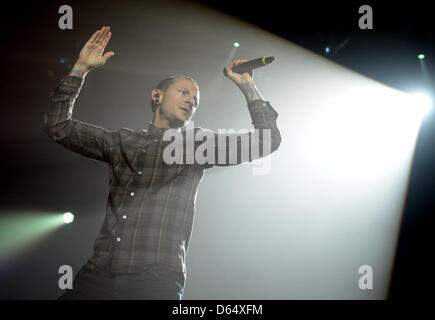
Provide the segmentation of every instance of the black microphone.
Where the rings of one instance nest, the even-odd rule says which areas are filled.
[[[273,62],[275,58],[272,56],[264,56],[264,57],[248,61],[240,64],[232,68],[232,72],[241,74],[245,72],[251,73],[250,74],[252,78],[253,73],[253,69],[259,68],[269,64]],[[226,77],[227,74],[226,69],[224,68],[223,72]]]

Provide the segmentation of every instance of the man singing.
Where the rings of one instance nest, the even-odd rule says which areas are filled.
[[[94,33],[82,49],[72,71],[60,81],[50,96],[49,107],[44,119],[44,130],[49,137],[61,145],[81,155],[109,163],[110,188],[103,225],[94,245],[94,254],[74,277],[73,288],[62,295],[59,299],[182,299],[186,276],[185,259],[193,224],[196,192],[205,170],[215,165],[226,166],[243,162],[241,155],[237,154],[237,161],[228,161],[230,153],[240,152],[240,141],[244,138],[252,139],[253,131],[242,133],[235,151],[228,146],[223,146],[218,133],[211,132],[216,142],[216,161],[168,164],[164,158],[164,149],[170,142],[163,138],[166,130],[179,130],[186,137],[186,127],[199,105],[199,87],[191,77],[172,77],[162,80],[151,93],[151,105],[154,113],[153,120],[146,130],[136,131],[125,128],[113,131],[76,120],[72,118],[74,104],[88,72],[105,64],[115,52],[103,52],[111,36],[110,27],[103,27]],[[276,125],[277,113],[260,95],[249,72],[241,74],[232,72],[233,67],[248,60],[233,60],[226,68],[226,75],[242,92],[245,97],[254,128],[260,132],[260,150],[262,145],[261,132],[270,131],[270,152],[276,151],[282,139]],[[218,153],[227,150],[226,162],[218,161]],[[196,126],[193,131],[207,131]],[[249,162],[255,158],[249,155]]]

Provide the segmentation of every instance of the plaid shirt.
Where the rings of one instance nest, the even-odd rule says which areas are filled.
[[[156,265],[176,272],[181,283],[184,287],[186,272],[185,259],[193,224],[196,192],[205,170],[214,164],[166,164],[163,160],[163,149],[171,142],[161,139],[166,129],[157,127],[150,123],[147,130],[136,131],[126,128],[113,131],[86,123],[72,118],[74,103],[83,84],[84,78],[66,75],[58,84],[50,96],[48,110],[44,118],[44,130],[52,140],[73,151],[93,159],[107,162],[109,166],[110,189],[106,209],[106,216],[101,230],[94,243],[94,253],[88,262],[102,272],[120,274],[139,272],[147,267]],[[257,100],[247,104],[255,128],[271,128],[271,152],[278,148],[281,138],[276,122],[278,115],[268,102]],[[179,129],[185,136],[186,126]],[[203,129],[195,126],[195,132]],[[219,166],[230,165],[227,161]],[[216,143],[219,134],[213,133],[216,137]],[[250,136],[252,131],[245,134]]]

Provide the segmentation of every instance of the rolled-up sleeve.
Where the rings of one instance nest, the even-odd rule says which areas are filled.
[[[231,131],[216,132],[200,128],[196,130],[202,131],[201,135],[213,140],[214,156],[207,159],[213,158],[213,161],[208,161],[203,165],[206,169],[215,166],[229,166],[252,161],[256,159],[264,157],[274,152],[279,148],[281,141],[281,135],[277,125],[278,114],[272,107],[270,102],[262,100],[255,100],[248,103],[248,108],[254,128],[249,131],[241,132],[229,132]],[[205,153],[209,152],[210,148],[201,147],[202,141],[196,143],[196,147],[203,148]]]

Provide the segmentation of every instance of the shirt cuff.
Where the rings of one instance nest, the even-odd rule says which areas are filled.
[[[81,86],[84,81],[84,78],[79,77],[75,76],[68,75],[63,78],[62,78],[60,82],[69,84],[73,85],[77,85]]]
[[[81,78],[73,76],[66,76],[60,80],[54,92],[61,93],[76,96],[79,92],[83,84],[84,80],[85,79]]]
[[[248,104],[248,109],[251,117],[255,122],[255,119],[260,118],[265,118],[270,119],[268,118],[276,119],[278,116],[277,112],[273,109],[269,101],[265,101],[261,99],[257,99],[259,100],[250,101]]]
[[[261,99],[257,99],[259,100],[254,100],[249,102],[248,105],[248,109],[251,115],[252,117],[252,115],[265,110],[269,104],[270,103]]]

